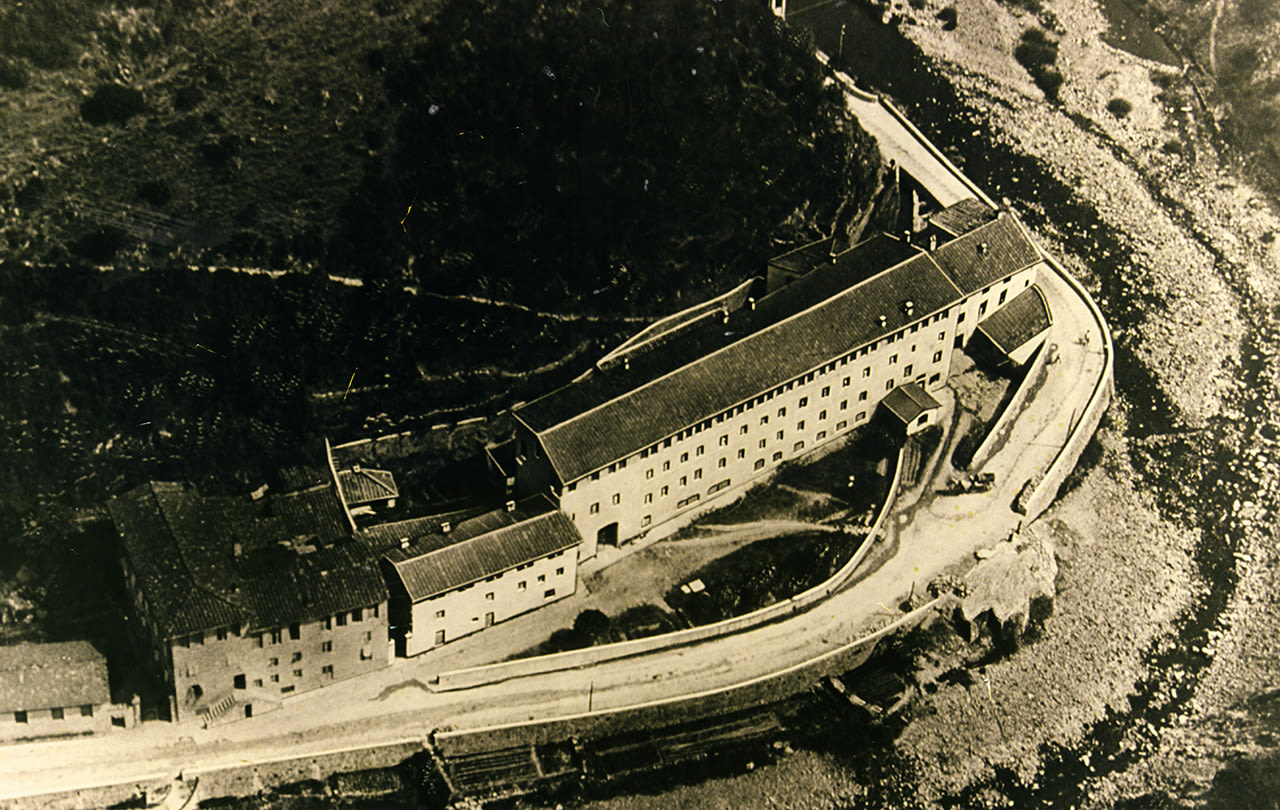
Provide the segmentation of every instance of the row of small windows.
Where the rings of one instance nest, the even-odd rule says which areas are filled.
[[[644,459],[672,446],[674,441],[681,441],[766,402],[801,385],[811,382],[818,376],[831,372],[855,359],[865,357],[882,345],[888,345],[903,339],[908,334],[916,334],[921,327],[948,319],[951,313],[949,308],[920,322],[852,352],[820,368],[691,427],[685,429],[659,443],[640,450],[640,458]],[[625,468],[627,460],[623,459],[607,467],[609,473]],[[933,353],[933,363],[941,362],[944,353],[940,350]],[[830,396],[831,386],[823,386],[820,396]],[[801,397],[797,407],[807,407],[809,397]],[[871,367],[864,367],[862,373],[863,378],[871,377]],[[721,446],[728,445],[728,435],[723,435],[718,439]],[[695,450],[695,456],[703,455],[705,448],[700,444]],[[939,342],[946,341],[946,331],[940,331],[937,338]],[[599,480],[601,470],[590,474],[591,481]],[[898,363],[899,356],[895,354],[889,358],[890,365]],[[576,482],[565,485],[568,492],[576,490]],[[778,409],[778,417],[785,417],[787,411],[785,407]],[[680,455],[680,462],[688,462],[689,452]],[[761,416],[760,425],[768,424],[769,416]],[[850,378],[846,376],[841,383],[846,387],[850,385]],[[748,433],[748,425],[741,425],[740,434]],[[958,313],[957,323],[964,320],[964,311]],[[653,478],[653,469],[646,470],[646,478]],[[903,374],[909,376],[912,369],[908,365]],[[663,470],[669,470],[669,462],[664,462]],[[917,346],[912,344],[911,351],[916,351]],[[885,387],[890,390],[894,385],[890,384]]]
[[[67,709],[60,707],[56,707],[49,710],[51,719],[56,720],[65,720]],[[14,722],[24,724],[29,723],[29,712],[26,710],[18,710],[13,713],[14,717]],[[93,717],[93,706],[89,704],[79,706],[79,715],[83,717]]]

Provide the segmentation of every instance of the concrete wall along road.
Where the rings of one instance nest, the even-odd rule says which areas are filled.
[[[869,532],[849,561],[828,580],[803,593],[751,613],[712,624],[652,637],[482,666],[439,673],[436,687],[439,692],[468,688],[527,676],[567,670],[734,634],[809,608],[824,600],[844,585],[861,563],[878,535],[889,512],[901,482],[902,454],[900,449],[895,466],[894,477],[886,500]]]
[[[184,771],[184,779],[198,778],[200,795],[207,798],[220,797],[240,797],[254,795],[267,789],[308,780],[324,780],[332,774],[396,766],[425,749],[422,740],[403,740],[387,744],[338,750],[305,756],[256,762],[238,766]]]
[[[519,723],[473,730],[438,732],[432,738],[437,751],[446,758],[516,747],[562,741],[573,737],[598,738],[644,729],[660,728],[773,703],[781,696],[804,691],[825,675],[842,673],[865,663],[881,641],[908,630],[951,603],[953,596],[943,595],[904,615],[888,625],[818,657],[767,675],[725,688],[622,708],[580,714],[539,722]]]

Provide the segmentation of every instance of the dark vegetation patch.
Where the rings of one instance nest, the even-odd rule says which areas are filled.
[[[147,111],[148,107],[142,94],[134,88],[114,83],[101,85],[81,104],[80,113],[83,120],[92,125],[125,124],[133,117]]]
[[[112,226],[101,226],[84,235],[71,246],[72,251],[79,256],[96,264],[103,264],[111,261],[122,248],[130,241],[128,235],[119,228]]]
[[[953,30],[957,27],[958,19],[958,12],[955,6],[947,6],[937,13],[936,17],[942,24],[943,30],[949,31]]]
[[[139,200],[153,206],[160,207],[167,205],[173,198],[172,188],[163,180],[148,180],[137,185],[136,195]]]
[[[1028,72],[1037,86],[1042,90],[1047,100],[1054,102],[1059,101],[1059,91],[1064,79],[1062,75],[1055,67],[1058,51],[1058,43],[1039,28],[1028,28],[1023,34],[1014,54],[1016,59]]]
[[[30,72],[24,62],[20,59],[9,56],[0,55],[0,87],[16,90],[20,90],[26,88],[30,81]]]
[[[1120,97],[1115,97],[1110,100],[1107,105],[1107,110],[1113,115],[1118,118],[1126,118],[1133,109],[1132,103],[1125,99]]]

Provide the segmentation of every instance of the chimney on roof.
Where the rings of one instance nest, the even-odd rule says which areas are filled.
[[[980,242],[978,246],[978,252],[983,255],[987,255],[989,248],[988,243],[984,242]]]
[[[440,532],[443,534],[448,534],[452,531],[452,526],[450,521],[445,521],[440,524]]]
[[[516,505],[514,500],[508,500],[505,504],[505,508],[508,513],[515,511]]]
[[[725,308],[721,313],[722,324],[727,325],[729,321],[729,311]]]
[[[747,302],[748,308],[750,311],[754,311],[756,307],[756,299],[753,297],[748,297]]]
[[[630,364],[629,355],[625,355],[623,358],[623,371],[630,371]]]
[[[268,485],[265,483],[251,493],[251,499],[255,501],[259,500],[265,496],[268,490]]]
[[[233,556],[238,559],[242,556],[243,552],[243,548],[241,542],[235,542],[233,545]]]
[[[362,470],[359,464],[353,464],[352,466],[352,470],[354,473],[358,473]]]
[[[929,251],[935,251],[937,248],[937,237],[935,233],[929,237]]]
[[[911,300],[907,300],[903,305],[905,313],[907,317],[912,317],[914,308],[914,302]]]
[[[887,317],[883,314],[878,317],[878,321],[879,325],[882,329],[887,327]]]
[[[401,549],[407,549],[410,544],[410,538],[406,536],[399,539],[399,545]]]

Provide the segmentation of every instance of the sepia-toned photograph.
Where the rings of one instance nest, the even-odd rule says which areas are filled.
[[[1280,1],[1235,0],[0,0],[0,810],[1033,810],[1276,810],[1280,777]]]

